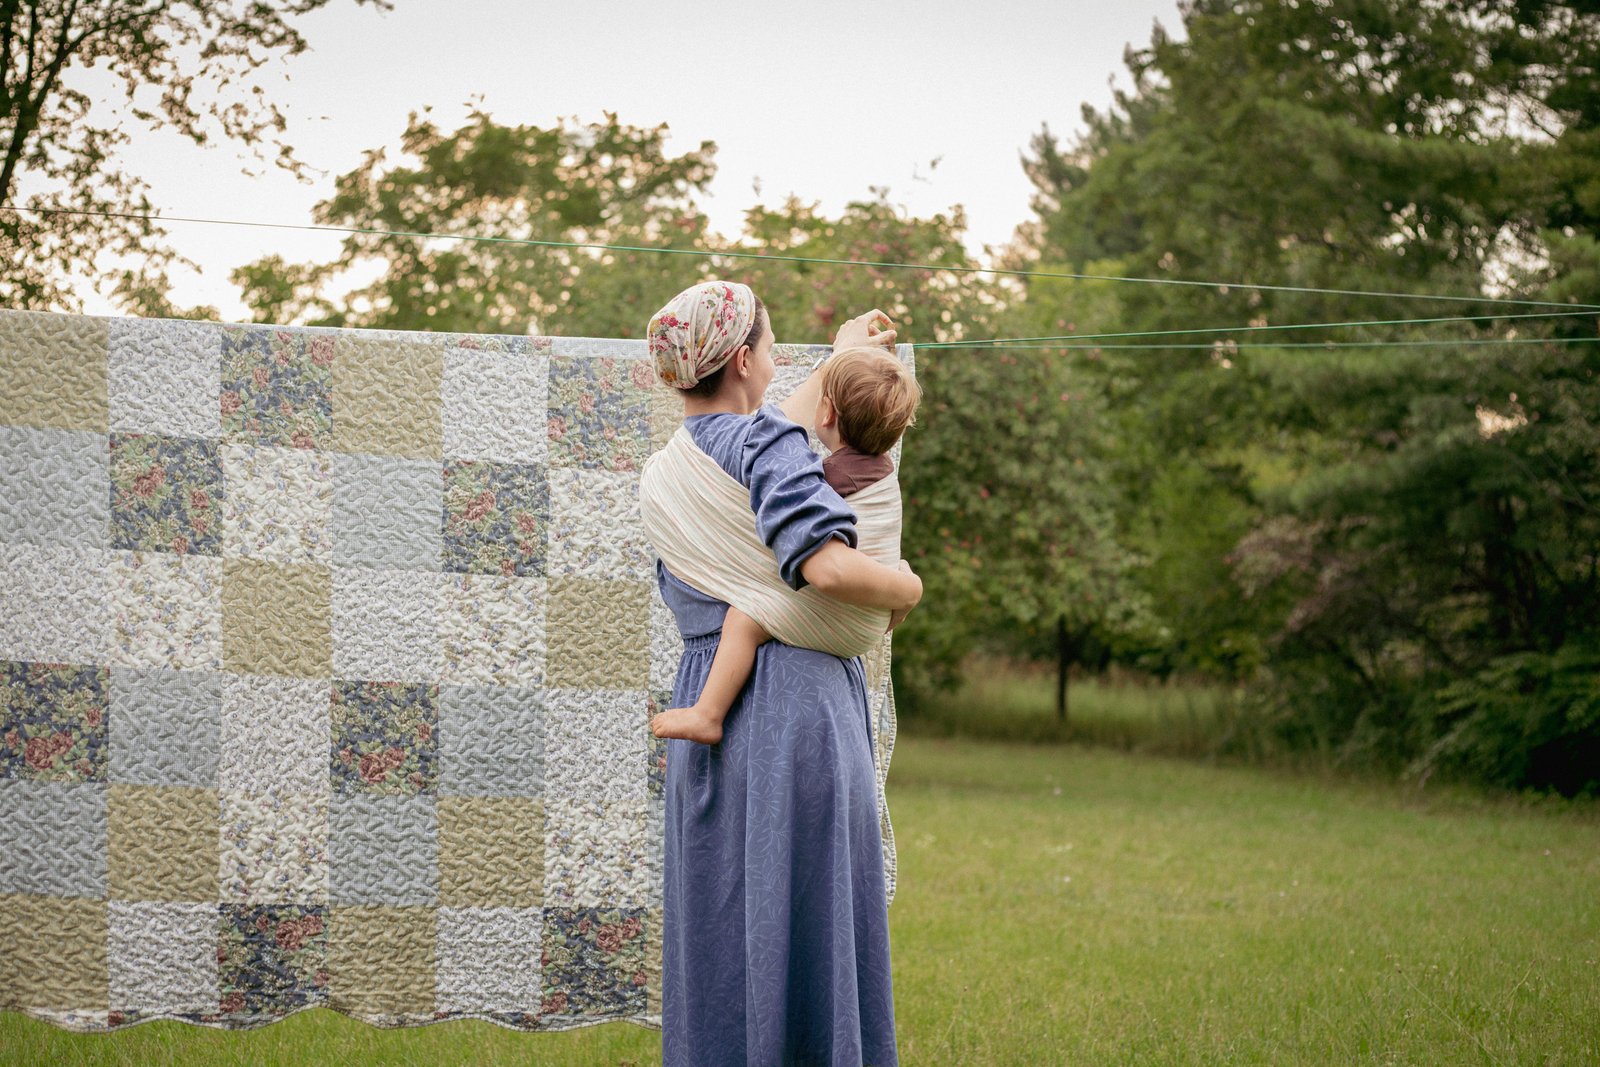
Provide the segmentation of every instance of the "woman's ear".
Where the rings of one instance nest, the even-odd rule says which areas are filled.
[[[748,345],[742,345],[734,354],[730,361],[739,377],[744,378],[749,377],[751,350]]]

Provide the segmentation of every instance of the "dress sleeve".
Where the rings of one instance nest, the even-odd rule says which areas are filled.
[[[825,480],[820,457],[810,448],[804,428],[786,418],[775,405],[763,405],[752,418],[739,460],[739,480],[748,487],[759,534],[775,555],[782,579],[796,590],[806,585],[800,566],[832,538],[840,538],[853,548],[858,544],[855,513]]]

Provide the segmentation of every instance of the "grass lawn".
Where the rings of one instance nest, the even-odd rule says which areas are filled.
[[[1600,812],[1593,806],[1353,782],[1094,749],[908,736],[898,745],[889,789],[900,854],[900,890],[891,912],[900,1049],[905,1064],[1213,1063],[1600,1064]],[[0,1062],[10,1064],[648,1064],[659,1060],[659,1034],[622,1023],[564,1034],[522,1035],[472,1021],[384,1032],[318,1009],[257,1031],[232,1034],[161,1021],[111,1035],[73,1035],[13,1014],[0,1015]]]

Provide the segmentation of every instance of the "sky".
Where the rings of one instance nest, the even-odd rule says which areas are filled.
[[[313,206],[369,149],[396,144],[410,112],[429,106],[442,128],[455,129],[476,101],[499,123],[550,126],[563,116],[594,122],[611,110],[626,124],[670,127],[669,152],[715,141],[717,173],[702,204],[718,232],[737,234],[745,210],[758,203],[779,205],[791,192],[833,214],[879,185],[915,216],[965,207],[972,251],[1004,244],[1028,215],[1031,189],[1019,162],[1030,138],[1045,124],[1064,137],[1081,129],[1081,106],[1108,107],[1113,85],[1128,87],[1124,48],[1147,45],[1155,22],[1179,34],[1176,0],[916,0],[810,0],[806,3],[693,4],[619,0],[508,3],[503,0],[398,0],[390,13],[337,0],[298,23],[310,47],[300,56],[274,61],[263,84],[289,117],[288,140],[315,173],[307,183],[228,146],[198,147],[173,135],[135,131],[121,162],[149,183],[151,202],[166,214],[308,224]],[[169,241],[201,269],[174,273],[178,304],[211,304],[228,320],[246,315],[227,273],[267,253],[293,261],[330,260],[338,250],[337,235],[169,223]],[[109,303],[91,300],[90,312],[111,313]]]

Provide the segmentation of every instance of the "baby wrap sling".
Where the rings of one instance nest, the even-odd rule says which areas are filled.
[[[640,480],[640,509],[647,535],[668,569],[684,582],[741,610],[762,625],[777,641],[846,658],[863,655],[873,715],[874,764],[887,896],[892,903],[896,885],[896,852],[885,792],[887,772],[895,734],[894,698],[888,674],[891,655],[890,612],[847,604],[824,595],[809,586],[796,591],[781,579],[772,552],[759,536],[747,489],[695,444],[686,427],[680,425],[667,443],[646,461]],[[902,506],[896,471],[844,498],[857,515],[858,550],[891,567],[899,561]]]
[[[808,586],[795,591],[780,578],[770,550],[758,534],[747,490],[695,445],[686,428],[680,427],[665,446],[647,461],[641,477],[641,513],[655,549],[675,576],[752,616],[778,641],[846,657],[867,655],[883,642],[890,612],[842,603]],[[845,499],[858,514],[858,549],[890,567],[900,559],[901,500],[897,474],[893,472]]]

